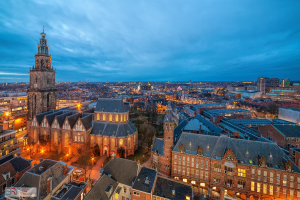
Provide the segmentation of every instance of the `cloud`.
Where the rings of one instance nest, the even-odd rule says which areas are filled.
[[[190,1],[186,2],[178,1],[104,1],[35,1],[25,2],[21,0],[13,1],[0,1],[0,68],[2,73],[24,74],[28,75],[29,69],[34,63],[34,56],[37,51],[37,43],[44,24],[52,59],[52,66],[57,69],[56,81],[76,81],[90,79],[96,81],[186,81],[190,79],[194,81],[243,80],[253,80],[262,75],[295,80],[299,79],[300,69],[299,63],[300,51],[300,28],[299,1],[288,2],[267,0],[262,2],[230,0],[226,1],[218,0]],[[28,77],[20,75],[20,80],[26,82],[30,81]]]

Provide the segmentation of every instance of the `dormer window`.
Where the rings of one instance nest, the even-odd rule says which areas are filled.
[[[180,149],[180,153],[185,153],[185,148],[183,144],[181,144]]]

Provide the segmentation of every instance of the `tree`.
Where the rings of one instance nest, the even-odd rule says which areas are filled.
[[[145,112],[148,122],[149,123],[153,124],[156,123],[157,118],[158,116],[156,106],[153,104],[148,104],[145,108]]]
[[[122,146],[117,149],[117,154],[120,156],[118,157],[124,158],[125,156],[125,150]]]
[[[88,146],[89,145],[87,145],[86,144],[84,149],[80,149],[81,153],[81,156],[78,161],[78,164],[83,168],[84,172],[84,180],[86,183],[86,172],[90,163],[90,152]]]
[[[267,107],[267,109],[270,113],[275,115],[276,114],[277,114],[279,109],[278,105],[274,102],[270,103],[269,103]]]
[[[97,143],[94,147],[93,152],[94,156],[100,156],[100,149],[98,144]]]
[[[155,135],[156,130],[152,125],[148,124],[142,124],[140,127],[139,131],[141,135],[141,139],[144,146],[145,144],[147,147],[149,151],[150,149],[150,148],[153,142],[153,139]]]

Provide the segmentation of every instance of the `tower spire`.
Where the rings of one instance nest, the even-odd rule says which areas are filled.
[[[44,32],[44,24],[43,26],[43,34]]]

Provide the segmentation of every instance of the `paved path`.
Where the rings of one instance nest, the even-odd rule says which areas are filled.
[[[101,174],[100,173],[101,169],[102,171],[102,165],[106,159],[107,157],[108,156],[105,155],[101,156],[99,160],[98,159],[97,163],[92,167],[93,168],[87,171],[87,177],[90,173],[90,178],[95,180],[96,182],[99,179]]]

